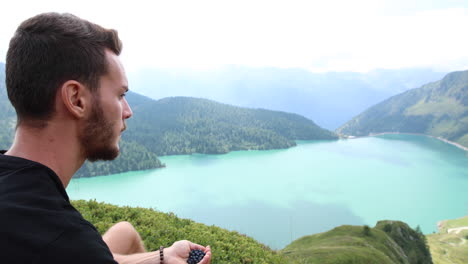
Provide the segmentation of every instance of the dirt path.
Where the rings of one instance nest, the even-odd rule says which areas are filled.
[[[468,226],[464,226],[466,227],[451,228],[447,230],[447,233],[453,233],[458,234],[463,230],[468,230]]]

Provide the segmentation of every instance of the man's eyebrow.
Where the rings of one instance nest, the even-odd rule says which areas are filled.
[[[122,87],[126,93],[127,91],[128,93],[129,89],[128,86],[124,86],[126,85],[122,86]]]

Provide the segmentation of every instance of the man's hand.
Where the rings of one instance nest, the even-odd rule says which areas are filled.
[[[205,247],[191,242],[186,240],[181,240],[183,241],[178,241],[174,243],[171,247],[164,249],[164,263],[171,264],[186,264],[191,250],[202,250],[205,254],[204,258],[198,264],[210,264],[211,256],[211,250],[209,246]]]

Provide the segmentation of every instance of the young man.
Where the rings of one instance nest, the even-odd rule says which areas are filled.
[[[131,224],[125,222],[114,225],[102,238],[96,230],[70,203],[65,189],[73,175],[86,160],[112,160],[118,156],[120,135],[126,129],[125,120],[132,116],[132,112],[124,96],[128,89],[127,79],[119,57],[122,47],[116,31],[106,29],[70,14],[45,13],[28,19],[20,25],[10,42],[6,63],[6,85],[9,98],[17,113],[18,120],[14,143],[9,150],[0,154],[0,263],[146,263],[185,264],[192,249],[202,249],[206,254],[201,264],[210,264],[211,249],[186,241],[179,241],[167,248],[154,252],[145,252],[141,239]]]

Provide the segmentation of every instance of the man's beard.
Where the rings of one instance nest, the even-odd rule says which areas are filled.
[[[91,115],[84,128],[80,136],[80,140],[86,159],[92,162],[99,160],[113,160],[118,157],[119,153],[118,147],[114,145],[115,137],[117,136],[114,132],[114,123],[105,119],[103,110],[100,103],[99,98],[93,100],[93,107]]]

